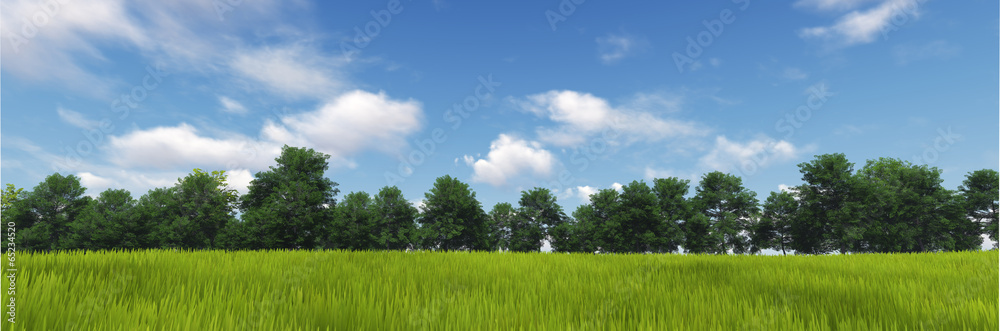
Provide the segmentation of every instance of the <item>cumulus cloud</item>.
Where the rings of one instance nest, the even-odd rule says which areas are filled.
[[[580,199],[586,203],[590,203],[590,196],[597,193],[599,189],[594,187],[588,186],[578,186],[575,191],[579,194]]]
[[[538,128],[537,133],[541,141],[554,145],[564,147],[577,146],[586,143],[588,138],[599,136],[615,141],[622,137],[628,143],[639,141],[655,142],[668,138],[698,136],[704,135],[706,130],[696,123],[658,117],[650,111],[642,111],[629,107],[612,107],[607,100],[586,93],[564,90],[533,95],[516,102],[523,110],[548,119],[559,124],[553,128]],[[664,104],[665,98],[657,98],[647,95],[639,95],[630,105],[654,105],[661,110],[674,111],[679,107],[677,103]]]
[[[612,190],[613,189],[620,192],[622,191],[623,185],[617,182],[613,183],[611,186]]]
[[[832,25],[801,29],[798,34],[803,38],[814,38],[828,42],[833,46],[848,46],[873,42],[885,31],[890,28],[894,15],[903,15],[909,20],[916,20],[920,15],[918,0],[883,0],[875,6],[862,11],[854,9],[869,1],[857,0],[850,1],[823,0],[819,1],[800,1],[796,6],[813,8],[818,10],[829,11],[853,10],[839,18]]]
[[[210,165],[214,167],[223,166],[234,160],[241,160],[245,158],[244,151],[251,146],[252,139],[241,135],[236,135],[226,138],[214,138],[201,135],[200,131],[189,124],[183,123],[175,127],[164,126],[143,130],[137,130],[121,136],[109,136],[109,146],[112,154],[111,161],[116,164],[123,167],[151,167],[163,169],[173,168],[184,165],[199,164]]]
[[[730,140],[723,136],[717,136],[714,148],[699,160],[700,165],[708,169],[726,172],[738,170],[758,169],[779,162],[789,161],[799,156],[805,149],[796,147],[790,142],[783,140],[776,140],[766,137],[762,137],[742,143]]]
[[[647,47],[649,43],[643,38],[633,36],[626,34],[610,34],[596,38],[598,47],[599,57],[604,64],[613,64],[627,57],[631,56]]]
[[[264,135],[276,141],[287,141],[306,142],[310,146],[335,156],[345,156],[355,153],[363,148],[373,148],[389,153],[396,151],[406,145],[405,137],[419,130],[422,125],[423,115],[421,103],[411,99],[403,101],[390,99],[383,91],[376,94],[358,90],[343,94],[315,111],[282,118],[281,123],[269,123],[264,130]]]
[[[473,157],[466,154],[463,158],[466,164],[474,169],[474,174],[472,180],[476,182],[484,182],[496,186],[506,185],[509,179],[519,175],[524,172],[530,172],[536,176],[550,176],[556,163],[555,157],[548,151],[542,148],[540,143],[516,138],[505,134],[500,134],[498,138],[491,143],[489,152],[485,158],[477,160]]]
[[[376,94],[358,90],[344,94],[313,111],[281,117],[279,122],[267,122],[261,130],[260,138],[256,138],[236,133],[225,133],[217,137],[208,136],[189,124],[183,123],[177,126],[164,126],[135,131],[119,136],[108,137],[112,162],[123,167],[157,168],[164,169],[182,166],[198,165],[228,169],[236,166],[263,169],[272,164],[282,145],[307,146],[332,156],[332,161],[350,165],[349,157],[363,149],[371,148],[388,153],[396,152],[406,144],[405,137],[419,130],[423,116],[421,103],[412,100],[400,101],[391,99],[383,92]]]
[[[235,189],[239,194],[243,195],[248,193],[248,187],[250,183],[254,178],[252,173],[247,169],[232,169],[226,171],[227,178],[227,182],[231,188]]]
[[[89,172],[82,172],[76,175],[80,178],[80,184],[85,187],[87,187],[89,192],[93,196],[95,196],[104,189],[111,187],[114,181],[110,179],[95,175]]]

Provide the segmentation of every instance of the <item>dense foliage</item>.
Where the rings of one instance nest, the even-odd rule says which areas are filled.
[[[984,234],[997,241],[998,203],[1000,196],[997,170],[985,169],[969,173],[957,191],[943,188],[940,169],[889,158],[870,160],[859,170],[842,154],[825,154],[798,165],[804,183],[785,191],[771,193],[762,204],[737,176],[716,171],[703,176],[689,199],[690,181],[676,178],[655,178],[651,184],[636,180],[618,189],[601,189],[569,215],[559,206],[555,192],[541,187],[523,191],[516,205],[500,202],[487,213],[468,184],[450,176],[439,177],[425,195],[421,208],[414,207],[397,187],[384,187],[373,196],[365,192],[352,192],[337,202],[338,184],[325,176],[329,156],[311,149],[284,147],[274,166],[255,175],[246,195],[240,196],[227,184],[225,171],[207,172],[197,169],[171,187],[154,189],[135,200],[128,191],[110,189],[91,199],[77,176],[54,173],[29,192],[8,185],[3,192],[2,221],[15,224],[17,249],[23,250],[184,248],[189,249],[226,249],[471,250],[539,251],[547,242],[556,252],[665,253],[755,254],[767,248],[799,254],[950,251],[977,250]]]

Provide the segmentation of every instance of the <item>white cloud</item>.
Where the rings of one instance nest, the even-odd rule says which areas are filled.
[[[498,138],[491,143],[490,150],[485,159],[476,160],[471,156],[467,155],[463,157],[467,165],[473,168],[474,172],[472,180],[476,182],[485,182],[495,186],[506,185],[509,178],[517,176],[523,172],[530,171],[536,176],[550,176],[557,159],[549,151],[542,148],[538,142],[522,140],[505,134],[500,134]]]
[[[405,137],[419,130],[423,114],[420,103],[412,100],[402,101],[392,100],[382,92],[375,94],[363,91],[353,91],[338,97],[314,111],[281,117],[280,123],[268,121],[261,130],[260,139],[236,133],[222,133],[220,138],[205,136],[197,129],[185,123],[172,127],[166,126],[134,131],[124,135],[108,137],[112,162],[123,167],[140,167],[166,169],[174,167],[198,165],[204,167],[227,169],[235,166],[253,169],[265,169],[279,153],[282,145],[306,146],[331,155],[333,165],[356,166],[347,158],[366,148],[373,148],[388,153],[397,152],[406,145]]]
[[[253,174],[247,169],[232,169],[226,171],[227,181],[230,187],[236,190],[239,194],[243,195],[248,193],[248,187],[250,183],[254,178]]]
[[[426,202],[424,199],[411,199],[413,200],[409,200],[410,204],[415,207],[422,210],[425,205],[425,201]]]
[[[210,168],[221,168],[232,162],[237,162],[247,159],[249,149],[254,145],[253,140],[245,136],[235,135],[224,138],[203,137],[195,127],[184,123],[174,127],[157,127],[145,130],[137,130],[121,136],[110,136],[108,143],[111,153],[111,162],[122,167],[131,167],[169,169],[185,166],[199,165]],[[266,167],[265,158],[258,157],[258,163],[253,165],[259,168]]]
[[[262,135],[276,142],[294,142],[302,146],[308,146],[337,157],[345,157],[364,148],[373,148],[388,153],[396,152],[407,145],[405,137],[419,130],[423,118],[422,105],[413,99],[402,101],[392,100],[383,92],[375,94],[359,90],[355,90],[342,95],[315,111],[282,118],[281,123],[269,123],[265,126]]]
[[[284,47],[270,47],[237,53],[229,64],[237,74],[263,85],[269,91],[273,91],[290,98],[299,98],[308,97],[318,99],[327,99],[347,84],[341,80],[342,75],[337,70],[345,61],[341,58],[327,57],[319,54],[313,49],[300,45],[293,45]]]
[[[794,159],[805,150],[797,147],[787,141],[762,137],[743,143],[728,140],[725,136],[717,136],[714,148],[699,160],[700,165],[708,169],[726,172],[741,169],[755,169],[765,167],[777,162],[782,162]]]
[[[0,50],[0,55],[4,60],[3,70],[30,81],[63,85],[77,91],[105,98],[114,95],[113,90],[123,82],[110,77],[102,77],[103,66],[116,65],[104,55],[114,47],[131,49],[146,57],[146,63],[164,63],[175,69],[214,70],[240,42],[228,33],[247,27],[257,26],[272,19],[285,8],[301,6],[289,6],[284,2],[273,0],[246,2],[237,7],[241,15],[229,15],[230,19],[224,22],[220,20],[212,1],[190,0],[144,2],[119,0],[56,1],[11,0],[0,3],[0,32],[6,44]],[[23,27],[26,20],[38,20],[34,30],[25,31]],[[11,37],[19,41],[10,43]]]
[[[82,172],[76,175],[80,178],[80,184],[88,189],[91,196],[97,196],[100,192],[109,188],[113,185],[114,181],[113,180],[95,175],[89,172]]]
[[[641,111],[628,107],[614,108],[605,100],[586,93],[564,90],[543,93],[529,96],[517,103],[521,108],[538,116],[547,118],[560,125],[554,128],[538,128],[537,133],[541,141],[557,146],[570,147],[587,143],[587,139],[594,136],[609,138],[605,143],[617,142],[620,135],[628,143],[641,140],[650,142],[663,140],[667,138],[697,136],[704,135],[706,130],[694,123],[658,117],[650,111]],[[662,111],[675,111],[679,106],[679,100],[671,104],[644,103]],[[635,98],[642,105],[644,100],[656,100],[649,95],[640,95]]]
[[[83,115],[77,112],[59,107],[58,106],[57,112],[61,120],[65,122],[78,128],[90,130],[100,127],[100,122],[98,121],[88,119]]]
[[[780,192],[792,192],[790,186],[785,184],[779,184],[778,187]]]
[[[247,109],[240,103],[227,97],[223,96],[219,96],[219,102],[223,105],[222,111],[229,113],[242,115],[247,113]]]
[[[854,10],[840,17],[833,25],[801,29],[798,34],[803,38],[815,38],[830,42],[832,46],[848,46],[873,42],[894,23],[890,22],[894,15],[905,15],[908,21],[917,19],[920,15],[918,8],[918,0],[883,0],[880,4],[863,11]],[[823,10],[838,10],[853,9],[867,1],[799,1],[801,5]]]
[[[590,196],[594,194],[598,193],[599,189],[594,187],[588,186],[579,186],[575,189],[580,199],[585,203],[590,203]]]
[[[643,38],[632,36],[625,34],[608,34],[605,36],[596,38],[600,60],[605,64],[612,64],[617,62],[624,58],[634,55],[637,52],[642,50],[648,46],[648,42]]]
[[[617,182],[613,183],[611,186],[612,190],[613,189],[620,192],[622,191],[623,185]]]
[[[644,172],[644,179],[651,180],[657,178],[663,178],[676,177],[673,171],[657,169],[652,168],[647,166]]]

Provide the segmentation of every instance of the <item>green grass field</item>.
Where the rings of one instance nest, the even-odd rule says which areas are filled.
[[[156,250],[139,252],[76,252],[17,255],[16,323],[3,322],[3,330],[472,330],[784,330],[998,330],[998,252],[984,252],[827,256],[728,256],[385,252],[299,251],[244,252],[201,251],[183,252]],[[10,302],[6,290],[2,302]]]

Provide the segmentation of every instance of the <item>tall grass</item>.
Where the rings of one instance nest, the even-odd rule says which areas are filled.
[[[563,254],[302,251],[237,252],[152,250],[135,252],[101,252],[23,253],[18,256],[17,323],[1,322],[4,330],[420,330],[526,330],[531,329],[578,330],[776,330],[996,330],[998,326],[998,252],[983,252],[810,256],[611,255]]]

